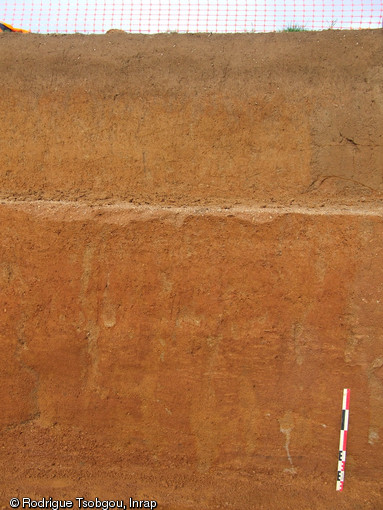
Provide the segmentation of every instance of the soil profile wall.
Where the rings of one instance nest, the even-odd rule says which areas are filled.
[[[347,196],[382,194],[382,137],[383,127],[381,30],[367,31],[330,31],[319,33],[284,34],[131,36],[112,32],[103,36],[1,36],[1,135],[3,150],[0,178],[1,194],[6,197],[88,200],[99,199],[181,204],[204,202],[223,203],[303,200],[315,201],[318,194],[327,199],[347,200]]]
[[[36,497],[72,498],[82,495],[121,499],[125,494],[158,499],[163,509],[245,507],[281,509],[306,507],[307,486],[311,487],[312,508],[379,508],[383,450],[383,323],[382,44],[380,31],[330,32],[318,33],[220,36],[133,36],[111,33],[101,36],[0,36],[1,132],[0,203],[0,308],[1,375],[0,452],[4,466],[0,495],[5,500],[25,490]],[[350,431],[346,478],[348,492],[341,501],[335,493],[342,388],[351,387]]]

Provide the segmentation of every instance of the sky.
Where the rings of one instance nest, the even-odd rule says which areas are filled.
[[[29,29],[33,32],[44,33],[103,33],[113,28],[135,33],[182,32],[266,32],[283,29],[296,24],[309,30],[377,28],[382,27],[383,7],[382,0],[128,0],[0,0],[0,20],[19,28]]]

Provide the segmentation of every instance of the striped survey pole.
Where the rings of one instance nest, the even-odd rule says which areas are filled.
[[[336,489],[338,491],[342,491],[344,483],[344,476],[346,456],[347,435],[348,429],[349,410],[350,394],[350,389],[343,389],[342,417],[339,448],[338,467]]]

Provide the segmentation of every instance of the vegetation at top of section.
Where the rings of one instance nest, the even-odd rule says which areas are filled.
[[[298,32],[307,31],[307,29],[303,26],[292,24],[281,30],[280,32]]]
[[[288,25],[281,30],[277,31],[280,32],[297,32],[310,31],[310,29],[306,28],[305,25],[301,25],[292,23],[292,24]],[[337,19],[332,19],[331,21],[327,21],[328,25],[327,29],[322,29],[325,30],[330,30],[334,29],[338,21]]]

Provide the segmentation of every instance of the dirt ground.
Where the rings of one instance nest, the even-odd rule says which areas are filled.
[[[129,498],[157,501],[159,509],[383,509],[383,142],[383,31],[331,31],[323,32],[233,35],[184,35],[134,36],[113,32],[100,36],[55,36],[0,34],[0,223],[0,380],[0,508],[8,508],[11,497],[124,500],[129,509]],[[342,392],[351,387],[350,422],[344,492],[335,492]]]

